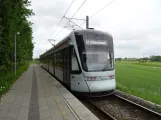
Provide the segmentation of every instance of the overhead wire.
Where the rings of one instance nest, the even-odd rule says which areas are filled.
[[[89,17],[91,18],[100,12],[104,9],[115,1],[116,0],[113,0],[107,4],[99,10]]]
[[[67,13],[70,8],[75,0],[73,0],[67,9],[63,16],[58,23],[54,29],[52,33],[51,31],[51,34],[49,36],[53,33],[54,33],[57,28],[63,19],[63,18]]]
[[[70,19],[69,21],[68,19],[68,21],[64,27],[56,34],[54,38],[56,38],[64,29],[68,24],[69,22],[73,22],[71,20],[77,13],[81,8],[87,0],[84,0],[83,2],[77,10]],[[99,10],[89,17],[90,18],[91,18],[100,12],[104,9],[115,1],[116,0],[112,0],[112,1],[108,3],[103,7]],[[75,0],[73,0],[68,8],[63,16],[60,20],[59,22],[53,31],[54,32],[57,28],[61,22],[62,20],[65,16],[68,11],[72,5],[74,1]],[[81,27],[84,23],[80,25],[76,25],[79,27],[83,29],[82,27]],[[75,24],[75,23],[74,22],[74,24]]]
[[[70,19],[69,21],[68,19],[68,22],[66,24],[58,33],[54,38],[56,38],[64,29],[68,24],[70,21],[77,13],[85,3],[87,0],[84,0],[80,6],[75,13],[74,13]]]
[[[112,0],[112,1],[108,3],[103,7],[99,10],[89,17],[90,18],[91,18],[100,12],[104,9],[115,1],[116,0]],[[78,26],[82,26],[85,22],[84,22],[80,25]]]
[[[80,6],[77,10],[73,15],[72,18],[74,17],[81,8],[85,3],[87,0],[84,0]]]
[[[68,22],[70,23],[71,22],[72,23],[82,29],[84,29],[82,27],[73,22],[70,18],[65,18],[70,21]]]

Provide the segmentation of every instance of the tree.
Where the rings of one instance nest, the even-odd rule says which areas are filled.
[[[161,56],[156,56],[152,55],[151,57],[150,55],[150,61],[153,62],[161,62]]]
[[[11,82],[11,81],[4,80],[6,73],[6,72],[11,71],[13,70],[14,62],[14,36],[16,32],[20,32],[21,34],[17,36],[17,59],[17,63],[18,67],[24,64],[26,56],[27,56],[30,61],[32,58],[33,51],[32,34],[32,29],[31,25],[32,25],[28,20],[27,18],[33,14],[32,10],[28,9],[28,6],[30,6],[30,2],[27,0],[0,0],[0,96],[3,91],[5,91],[4,89],[8,87]]]
[[[146,62],[150,59],[147,57],[146,57],[142,58],[143,63],[144,62]]]
[[[9,0],[3,0],[1,1],[0,2],[0,66],[3,65],[7,66],[6,67],[11,69],[13,67],[14,57],[14,35],[18,30],[21,34],[17,37],[17,53],[18,63],[20,63],[24,59],[27,52],[28,54],[29,59],[32,59],[33,44],[32,43],[32,32],[31,23],[26,19],[30,16],[34,14],[33,13],[32,10],[28,9],[28,5],[29,7],[31,2],[27,0],[13,0],[15,1]]]
[[[122,61],[122,58],[117,58],[117,61],[120,62]]]

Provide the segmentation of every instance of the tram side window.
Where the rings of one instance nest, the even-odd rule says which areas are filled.
[[[72,62],[72,71],[79,71],[79,68],[78,63],[76,58],[76,54],[74,49],[73,47],[71,52]]]
[[[55,67],[56,59],[56,54],[54,52],[53,63],[54,68]]]
[[[55,66],[57,69],[58,63],[58,53],[55,53]]]
[[[59,65],[59,67],[63,69],[63,63],[64,63],[63,59],[64,55],[63,57],[63,52],[61,50],[60,54]]]

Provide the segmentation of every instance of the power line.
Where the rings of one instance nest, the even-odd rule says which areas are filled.
[[[82,26],[85,22],[84,22],[80,25],[78,26]]]
[[[111,2],[107,4],[99,10],[89,17],[90,18],[91,18],[100,12],[104,9],[115,1],[116,0],[112,0]],[[82,26],[85,22],[84,22],[80,25],[78,26]]]
[[[56,38],[64,29],[64,27],[65,29],[68,24],[70,22],[71,22],[75,25],[82,29],[83,29],[83,28],[70,20],[69,21],[69,22],[61,29],[54,38]]]
[[[71,22],[71,18],[68,18],[64,17],[68,20],[70,20],[68,21],[79,27],[82,29],[83,29],[83,28],[72,21]],[[66,27],[66,26],[65,25],[65,27]]]
[[[71,20],[72,18],[73,20],[73,18],[81,8],[85,3],[87,0],[84,0],[80,6],[70,19],[66,24],[58,33],[54,38],[56,37],[61,33]]]
[[[87,0],[84,0],[83,2],[77,10],[73,15],[72,18],[74,17],[81,8],[85,3]]]
[[[107,4],[99,10],[89,17],[91,18],[100,12],[104,9],[115,1],[116,0],[112,0],[111,2]]]
[[[73,0],[68,8],[63,16],[60,20],[58,24],[56,26],[53,31],[49,36],[53,33],[54,33],[57,28],[61,22],[63,18],[66,14],[72,5],[74,1],[75,0]]]
[[[54,36],[56,37],[53,38],[55,38],[64,30],[65,26],[64,25],[63,29],[62,29],[57,33],[58,34]]]

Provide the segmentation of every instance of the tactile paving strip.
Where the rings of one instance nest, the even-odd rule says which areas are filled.
[[[37,80],[36,76],[36,72],[33,66],[33,76],[32,89],[31,93],[30,104],[28,116],[28,120],[40,120],[40,114],[39,107],[38,92]]]

